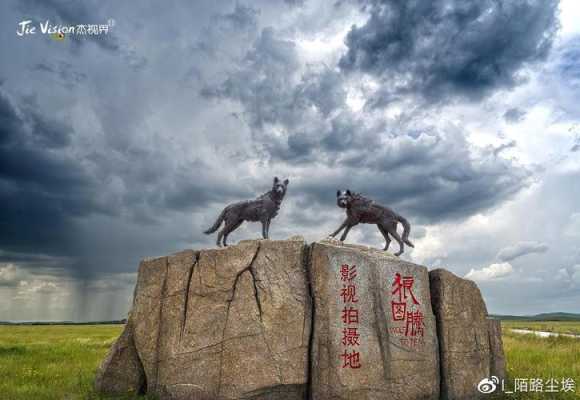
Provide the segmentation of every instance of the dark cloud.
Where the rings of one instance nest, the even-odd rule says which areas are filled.
[[[331,204],[333,195],[337,188],[349,188],[367,195],[384,204],[390,205],[409,214],[418,221],[429,222],[436,222],[464,217],[496,206],[530,184],[531,172],[509,161],[499,158],[491,152],[476,154],[465,141],[461,132],[451,133],[432,131],[423,134],[416,138],[401,135],[384,142],[381,147],[360,157],[354,163],[337,155],[336,172],[329,177],[318,178],[312,177],[298,189],[322,204]]]
[[[442,0],[422,1],[369,0],[362,3],[371,15],[363,26],[353,26],[346,39],[348,50],[340,61],[340,66],[345,72],[360,71],[372,74],[383,80],[383,89],[379,96],[387,99],[401,94],[418,93],[430,100],[439,101],[457,95],[468,98],[479,98],[498,88],[509,88],[518,81],[518,72],[526,65],[544,58],[551,46],[557,26],[557,12],[558,0],[527,0],[505,1],[486,0],[446,1]]]
[[[302,74],[297,72],[298,59],[294,43],[278,38],[274,29],[266,29],[251,47],[239,65],[227,74],[227,78],[220,84],[205,87],[202,93],[207,98],[236,100],[244,109],[244,118],[252,131],[253,143],[261,155],[272,164],[289,163],[320,171],[320,178],[315,175],[297,184],[299,193],[320,204],[333,204],[332,196],[336,189],[346,187],[363,192],[381,202],[401,207],[415,216],[428,221],[439,221],[449,218],[458,218],[493,207],[528,185],[531,173],[514,162],[498,157],[502,149],[491,148],[485,151],[475,151],[466,139],[467,133],[455,126],[437,128],[424,121],[437,121],[437,115],[425,110],[418,112],[409,112],[395,119],[389,119],[369,113],[365,114],[355,113],[347,104],[346,82],[340,72],[327,67],[306,69]]]
[[[4,89],[0,88],[0,231],[0,249],[5,253],[1,260],[39,265],[38,254],[56,257],[70,257],[73,261],[60,261],[61,267],[71,268],[75,272],[89,272],[104,268],[93,263],[94,252],[86,250],[83,240],[87,237],[79,234],[80,222],[94,215],[122,218],[129,225],[159,225],[167,213],[199,210],[210,203],[247,195],[249,190],[241,183],[220,179],[204,161],[180,161],[176,168],[159,171],[159,165],[167,165],[172,156],[161,148],[156,149],[132,145],[120,155],[114,147],[94,147],[82,153],[72,141],[73,129],[65,121],[46,116],[32,100],[16,102]],[[143,248],[139,247],[140,255],[122,256],[119,263],[109,260],[111,265],[121,271],[133,265],[126,260],[133,258],[134,265],[143,254]],[[56,264],[50,260],[44,259],[44,266]],[[105,249],[102,254],[112,254]]]
[[[522,121],[526,115],[526,111],[522,110],[518,108],[510,108],[504,113],[503,117],[506,122],[511,123],[516,123]]]
[[[2,231],[0,247],[5,250],[56,253],[64,252],[71,240],[69,217],[76,217],[86,215],[96,209],[90,192],[91,180],[84,168],[65,152],[70,140],[71,130],[61,123],[46,117],[28,107],[17,107],[5,91],[0,87],[0,113],[2,120],[1,129],[0,156],[0,220]]]
[[[506,247],[500,250],[496,258],[501,261],[505,262],[510,261],[528,254],[537,253],[545,253],[548,249],[548,245],[544,243],[536,242],[531,242],[519,242],[514,245]]]

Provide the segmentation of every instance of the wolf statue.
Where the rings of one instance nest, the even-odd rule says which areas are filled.
[[[264,239],[269,239],[269,229],[271,220],[276,216],[279,210],[283,199],[286,193],[289,181],[287,178],[282,182],[275,176],[273,183],[272,189],[254,200],[241,201],[227,206],[222,212],[212,227],[203,233],[210,234],[218,230],[223,221],[225,223],[224,227],[219,233],[217,239],[217,245],[221,246],[223,237],[223,246],[227,246],[227,236],[241,225],[245,221],[260,221],[262,224],[262,234]]]
[[[341,241],[345,240],[348,233],[352,227],[360,223],[376,224],[386,241],[384,250],[387,250],[391,241],[389,234],[399,243],[400,249],[395,255],[398,256],[402,254],[404,250],[404,244],[414,248],[413,243],[409,241],[408,237],[410,233],[410,224],[405,218],[399,215],[389,208],[378,204],[358,193],[351,192],[350,190],[342,191],[337,191],[337,203],[338,207],[346,209],[347,218],[342,224],[331,236],[335,237],[341,230],[345,229],[340,239]],[[403,225],[403,233],[401,238],[396,230],[398,221]]]

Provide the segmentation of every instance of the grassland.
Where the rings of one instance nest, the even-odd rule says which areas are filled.
[[[529,329],[539,331],[580,335],[580,321],[502,321],[502,327],[505,329]]]
[[[525,379],[538,378],[545,382],[553,377],[561,382],[561,378],[572,378],[576,384],[576,390],[572,392],[563,392],[551,393],[537,392],[533,393],[529,391],[498,396],[494,399],[580,399],[580,339],[564,337],[555,337],[543,338],[533,335],[512,333],[508,330],[513,326],[511,321],[502,321],[502,337],[507,360],[508,378],[505,385],[513,392],[514,379],[519,378]],[[569,326],[558,327],[563,322],[547,323],[553,332],[568,332]],[[520,321],[512,327],[532,329],[539,328],[533,323],[522,325]]]
[[[0,399],[9,400],[100,399],[92,388],[96,368],[122,329],[122,325],[104,325],[62,326],[0,326]],[[136,398],[128,395],[127,399]]]
[[[84,326],[0,326],[0,398],[8,400],[51,400],[102,399],[92,389],[95,370],[111,345],[123,328],[119,325],[86,325]],[[573,378],[577,387],[580,383],[580,339],[564,338],[541,338],[530,335],[510,333],[509,328],[523,328],[568,333],[578,333],[580,322],[548,322],[502,321],[504,346],[507,358],[509,378],[505,384],[513,390],[513,378],[540,378],[544,380],[551,378]],[[489,399],[580,399],[580,387],[573,393],[519,393],[490,396]],[[138,397],[128,395],[122,399],[135,399]],[[151,397],[141,397],[140,399],[151,399]]]

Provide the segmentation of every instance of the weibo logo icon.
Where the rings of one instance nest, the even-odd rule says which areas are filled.
[[[497,388],[498,383],[499,385],[499,378],[495,376],[491,376],[491,378],[485,378],[481,380],[477,386],[477,390],[481,393],[488,394],[493,393]]]

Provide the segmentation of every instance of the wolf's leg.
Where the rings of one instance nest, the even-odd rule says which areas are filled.
[[[234,215],[230,214],[224,219],[224,225],[223,229],[219,232],[217,239],[217,246],[220,247],[222,246],[222,238],[229,233],[230,226],[231,227],[234,223],[231,221],[236,221],[235,217],[235,213]]]
[[[267,239],[267,232],[266,228],[267,224],[267,220],[264,219],[261,221],[262,225],[262,233],[263,239]]]
[[[385,238],[386,242],[384,249],[384,251],[387,251],[390,245],[391,240],[389,236],[387,231],[385,229],[381,224],[377,224],[377,226],[379,230]]]
[[[231,226],[226,226],[228,227],[224,228],[225,232],[223,238],[223,246],[225,247],[229,246],[227,244],[227,239],[228,235],[240,226],[243,222],[243,220],[241,220]]]
[[[218,247],[221,247],[221,244],[222,238],[226,229],[226,227],[224,227],[218,234],[217,238],[217,242],[216,243]]]
[[[340,239],[340,241],[344,241],[346,239],[347,235],[352,227],[354,225],[348,224],[342,235]]]
[[[334,237],[347,226],[348,219],[344,221],[337,230],[330,235],[332,237]]]
[[[399,235],[396,230],[396,224],[390,224],[385,226],[385,227],[390,235],[399,243],[400,248],[398,252],[393,255],[397,256],[400,256],[404,251],[404,245],[403,241]]]

